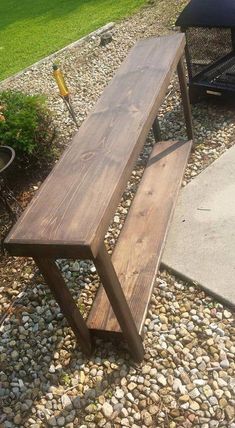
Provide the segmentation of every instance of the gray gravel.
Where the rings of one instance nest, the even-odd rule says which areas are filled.
[[[14,310],[10,311],[1,327],[0,360],[0,409],[0,427],[64,427],[68,428],[125,427],[170,427],[235,428],[235,324],[232,312],[207,295],[195,286],[188,284],[163,271],[159,274],[151,301],[150,310],[145,326],[145,360],[140,366],[132,363],[124,344],[97,340],[93,357],[87,360],[81,352],[67,323],[39,274],[28,259],[21,268],[17,264],[17,259],[12,258],[6,267],[14,278],[8,292],[12,299],[18,297]],[[172,29],[172,9],[176,14],[184,2],[173,0],[167,2],[161,1],[116,25],[113,31],[113,41],[105,47],[99,47],[99,38],[95,38],[82,46],[61,54],[58,59],[66,75],[79,123],[81,124],[130,48],[139,37],[163,34]],[[234,112],[227,107],[201,104],[193,108],[195,135],[195,144],[185,176],[184,185],[233,144],[234,126]],[[51,63],[46,62],[6,84],[8,88],[21,89],[30,93],[43,92],[47,94],[58,132],[58,141],[62,150],[69,142],[75,128],[58,96],[51,74]],[[99,283],[93,263],[87,261],[58,260],[58,264],[81,311],[86,316]],[[106,237],[107,246],[111,252],[117,238],[144,168],[153,140],[150,134]],[[185,136],[177,82],[174,78],[159,116],[164,138],[181,138]],[[6,312],[8,301],[4,295],[4,283],[0,286],[1,310]]]

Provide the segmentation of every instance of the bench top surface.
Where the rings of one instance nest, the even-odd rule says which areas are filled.
[[[103,239],[118,204],[136,160],[140,152],[157,113],[177,64],[184,51],[185,41],[184,34],[178,34],[142,40],[136,43],[101,97],[93,110],[75,135],[70,146],[66,150],[6,239],[5,244],[11,253],[17,255],[45,255],[67,257],[86,255],[85,248],[91,250],[91,255],[96,256],[100,243]]]

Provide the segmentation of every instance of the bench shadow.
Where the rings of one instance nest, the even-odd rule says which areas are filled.
[[[78,418],[84,407],[108,390],[115,380],[115,373],[121,370],[123,365],[130,368],[136,366],[130,359],[125,343],[109,338],[104,341],[99,338],[93,338],[93,352],[89,359],[83,354],[66,320],[61,313],[42,277],[37,271],[27,284],[26,288],[21,292],[0,326],[1,344],[1,354],[0,358],[1,374],[4,380],[0,382],[2,390],[0,396],[0,408],[4,409],[10,406],[17,410],[12,417],[4,414],[0,415],[0,424],[6,422],[12,422],[15,414],[19,412],[20,403],[25,403],[20,413],[24,424],[35,415],[33,408],[37,408],[36,414],[45,427],[50,427],[49,420],[54,417],[56,411],[49,408],[40,410],[41,399],[52,400],[51,393],[60,401],[62,396],[73,393],[72,406],[76,411],[76,418]],[[86,372],[88,366],[97,366],[97,371],[102,369],[101,378],[90,387],[91,382],[90,377]],[[67,416],[71,410],[71,404],[63,409],[59,409],[58,416]],[[33,320],[29,330],[25,322],[26,316]],[[73,298],[80,310],[80,300]],[[20,379],[21,387],[16,386]],[[114,358],[118,351],[119,358]],[[17,357],[12,352],[17,352]]]
[[[170,147],[164,150],[164,151],[157,155],[151,158],[148,163],[148,167],[166,157],[171,154],[171,153],[175,151],[180,147],[188,143],[188,141],[177,141]]]

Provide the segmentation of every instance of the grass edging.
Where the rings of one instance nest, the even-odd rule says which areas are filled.
[[[43,63],[45,61],[52,59],[66,50],[75,48],[77,46],[81,45],[93,37],[98,36],[102,34],[107,31],[111,30],[114,27],[115,23],[111,22],[81,38],[76,41],[71,43],[64,47],[49,55],[30,65],[25,68],[19,72],[18,72],[11,76],[1,81],[0,82],[0,87],[2,84],[6,84],[9,82],[13,79],[20,76],[29,70],[33,67],[37,67],[38,65]]]

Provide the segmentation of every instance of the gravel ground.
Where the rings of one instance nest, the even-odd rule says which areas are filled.
[[[71,331],[32,261],[24,259],[4,258],[1,265],[0,310],[5,319],[1,326],[0,361],[0,409],[0,427],[67,427],[93,428],[132,427],[170,427],[235,428],[235,340],[235,325],[233,315],[229,310],[196,287],[184,282],[164,271],[159,274],[151,301],[150,311],[145,324],[145,359],[141,365],[133,364],[124,345],[97,340],[93,357],[89,359],[83,357]],[[138,38],[167,33],[171,29],[175,17],[185,1],[162,1],[142,10],[129,19],[117,24],[113,30],[113,42],[105,47],[99,47],[99,38],[95,38],[78,48],[63,52],[58,58],[67,77],[79,123],[84,119],[132,45]],[[235,126],[233,110],[222,105],[200,104],[193,108],[195,143],[185,176],[184,185],[233,144]],[[58,144],[61,150],[68,144],[75,129],[58,96],[51,74],[51,62],[46,61],[37,68],[33,68],[20,77],[0,86],[22,90],[31,93],[43,92],[47,94],[58,132]],[[81,311],[86,316],[99,283],[93,263],[87,261],[58,260],[58,264]],[[112,251],[135,192],[153,142],[151,134],[139,159],[106,237],[107,247]],[[164,138],[181,138],[185,136],[177,82],[174,78],[160,112],[160,122]],[[14,308],[8,305],[16,298]],[[33,193],[36,189],[39,184],[29,189]]]

